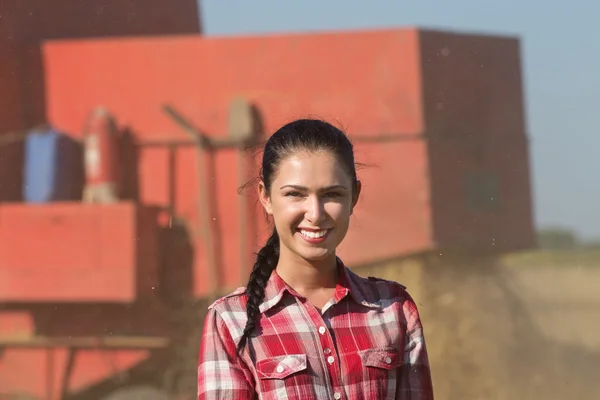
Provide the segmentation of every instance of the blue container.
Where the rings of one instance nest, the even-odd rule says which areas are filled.
[[[46,130],[29,132],[26,139],[23,191],[24,201],[30,203],[45,203],[55,201],[79,200],[81,196],[82,179],[83,174],[81,145],[66,135],[65,135],[50,128]]]

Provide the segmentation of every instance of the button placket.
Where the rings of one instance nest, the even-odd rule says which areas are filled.
[[[328,373],[331,386],[330,387],[330,395],[335,399],[343,399],[342,392],[341,372],[339,368],[339,360],[336,364],[337,356],[334,345],[334,341],[332,336],[332,332],[326,327],[329,325],[321,313],[317,312],[315,308],[304,303],[303,303],[305,310],[314,324],[318,333],[316,336],[323,352],[323,365]],[[330,306],[327,312],[330,312]]]
[[[340,389],[342,384],[340,380],[339,361],[334,347],[334,343],[331,331],[326,326],[330,324],[323,320],[325,324],[317,329],[319,333],[319,337],[327,367],[333,386],[333,399],[337,400],[342,399],[342,393]],[[324,318],[320,315],[321,319]]]

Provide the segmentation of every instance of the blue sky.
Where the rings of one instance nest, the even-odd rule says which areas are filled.
[[[232,35],[358,29],[371,29],[411,26],[483,33],[519,35],[522,42],[528,132],[530,136],[536,225],[541,226],[561,226],[571,228],[586,238],[600,238],[600,156],[597,151],[600,146],[600,26],[597,16],[600,11],[600,3],[596,0],[575,0],[559,2],[555,0],[505,0],[498,2],[479,0],[200,0],[205,35]]]

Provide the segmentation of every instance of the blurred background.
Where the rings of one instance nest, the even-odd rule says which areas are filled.
[[[355,142],[364,192],[339,256],[360,275],[385,277],[404,284],[417,302],[423,318],[437,399],[600,399],[600,186],[596,183],[599,114],[594,110],[600,83],[600,47],[594,12],[599,7],[590,0],[556,3],[509,0],[493,5],[471,0],[417,2],[338,0],[322,1],[120,0],[3,0],[0,9],[0,399],[195,399],[197,357],[205,309],[214,298],[245,284],[255,251],[263,244],[269,229],[251,188],[238,194],[238,189],[256,177],[261,143],[281,125],[295,118],[320,117],[341,126]]]

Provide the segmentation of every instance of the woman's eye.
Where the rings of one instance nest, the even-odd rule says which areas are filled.
[[[300,192],[293,191],[295,192],[288,192],[283,195],[286,197],[291,197],[296,198],[305,197],[305,194],[304,194]],[[343,195],[337,192],[327,192],[320,196],[322,196],[326,198],[338,198],[342,196]]]

